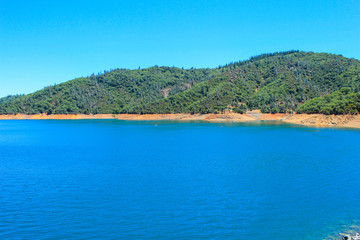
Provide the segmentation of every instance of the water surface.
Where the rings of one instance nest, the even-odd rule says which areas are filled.
[[[360,158],[359,149],[360,131],[339,129],[319,129],[274,123],[231,124],[191,122],[187,123],[171,122],[138,122],[111,120],[58,120],[18,121],[0,121],[0,239],[226,239],[322,239],[353,224],[360,220]]]

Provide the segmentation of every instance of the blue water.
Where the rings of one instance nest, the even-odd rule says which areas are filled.
[[[37,121],[0,121],[0,239],[222,239],[322,239],[355,223],[360,220],[360,157],[359,150],[360,130],[316,129],[283,124],[225,124],[215,123],[139,122],[108,120],[41,120]]]

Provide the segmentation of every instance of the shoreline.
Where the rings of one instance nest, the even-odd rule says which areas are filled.
[[[311,114],[286,114],[282,113],[272,114],[262,114],[257,110],[251,111],[245,114],[232,113],[212,114],[189,114],[185,113],[169,114],[104,114],[86,115],[88,114],[54,114],[50,115],[44,114],[27,115],[23,114],[9,115],[0,115],[0,120],[58,120],[103,119],[134,120],[140,121],[161,120],[193,121],[218,122],[241,122],[264,121],[280,121],[282,122],[307,126],[322,127],[335,127],[356,128],[360,128],[360,115],[333,115]]]

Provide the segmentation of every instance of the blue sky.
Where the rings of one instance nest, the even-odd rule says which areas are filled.
[[[160,65],[183,67],[213,67],[233,61],[241,60],[263,53],[296,49],[309,51],[335,53],[348,57],[360,59],[360,0],[308,0],[296,1],[280,0],[276,1],[264,0],[191,0],[144,1],[136,0],[67,1],[15,0],[0,0],[0,97],[10,94],[29,93],[55,83],[60,83],[71,79],[114,68],[132,68]]]

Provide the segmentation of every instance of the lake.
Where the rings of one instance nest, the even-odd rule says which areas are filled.
[[[344,230],[352,225],[359,225],[360,215],[360,158],[359,149],[360,131],[348,129],[320,129],[277,123],[217,123],[158,121],[141,122],[112,120],[11,120],[0,122],[0,239],[201,239],[291,239],[298,240],[311,239],[320,240]]]

